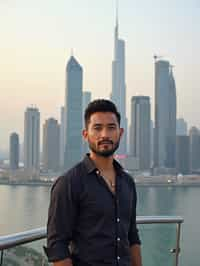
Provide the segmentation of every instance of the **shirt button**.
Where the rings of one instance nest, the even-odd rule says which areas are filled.
[[[119,223],[120,222],[120,218],[117,218],[117,222]]]
[[[118,243],[120,240],[119,236],[117,239]]]
[[[120,257],[118,255],[117,258],[118,262],[120,259]]]

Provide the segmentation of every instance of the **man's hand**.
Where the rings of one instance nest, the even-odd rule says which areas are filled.
[[[131,266],[142,266],[142,261],[141,252],[140,245],[136,244],[134,246],[133,244],[130,248],[131,258]]]
[[[69,258],[66,259],[61,261],[55,262],[54,261],[53,266],[73,266],[72,262],[73,261]]]

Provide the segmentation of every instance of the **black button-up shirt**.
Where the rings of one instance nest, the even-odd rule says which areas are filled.
[[[91,159],[86,155],[83,161],[70,170],[65,174],[57,179],[52,188],[47,227],[47,247],[45,250],[50,262],[62,260],[68,257],[72,258],[74,266],[95,266],[110,265],[130,266],[130,246],[136,244],[140,244],[138,233],[136,226],[136,193],[134,181],[122,168],[118,162],[114,161],[114,165],[116,172],[116,192],[113,194]],[[72,252],[68,246],[72,240]]]

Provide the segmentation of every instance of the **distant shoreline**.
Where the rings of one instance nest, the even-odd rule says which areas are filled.
[[[175,182],[168,183],[166,182],[157,182],[153,181],[151,182],[147,182],[143,181],[145,182],[136,182],[136,186],[139,187],[146,187],[157,186],[162,187],[160,186],[169,187],[193,187],[195,186],[200,187],[200,182],[191,182],[193,181],[187,182],[181,182],[183,183]],[[4,180],[0,180],[0,185],[26,186],[42,186],[51,187],[53,184],[53,182],[49,181],[50,182],[42,181],[14,181]]]
[[[36,181],[12,181],[4,180],[0,180],[0,185],[8,185],[21,186],[19,185],[26,186],[52,186],[53,182]]]

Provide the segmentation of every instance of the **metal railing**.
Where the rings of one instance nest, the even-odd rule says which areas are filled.
[[[0,237],[0,249],[1,253],[0,260],[0,266],[4,265],[3,264],[3,251],[7,249],[12,248],[19,245],[25,244],[46,238],[46,228],[44,227],[40,227],[42,228],[39,228],[27,231]],[[178,266],[180,249],[180,241],[181,225],[184,221],[182,217],[176,216],[137,216],[137,224],[176,224],[176,244],[175,248],[171,249],[171,253],[175,253],[175,257],[174,266]]]

